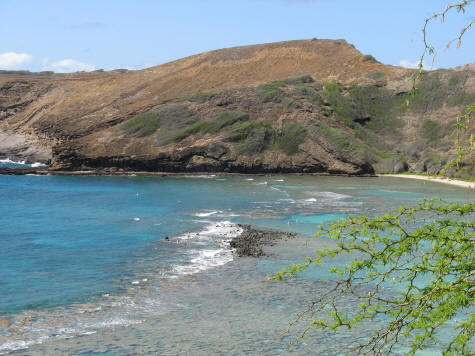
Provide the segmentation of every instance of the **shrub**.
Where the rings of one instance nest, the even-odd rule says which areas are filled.
[[[367,54],[363,56],[363,61],[368,61],[372,62],[379,63],[379,62],[374,56],[370,54]]]
[[[274,131],[269,124],[256,120],[251,120],[253,121],[239,122],[235,123],[230,129],[232,130],[225,136],[225,141],[234,142],[237,152],[241,154],[251,155],[262,151],[267,148],[275,134]]]
[[[341,90],[340,86],[336,83],[325,83],[323,86],[324,90],[329,93],[340,93],[341,91]]]
[[[318,93],[314,93],[311,98],[311,102],[318,106],[320,106],[324,105],[324,101],[323,97],[319,94]]]
[[[245,121],[249,120],[249,115],[240,111],[224,111],[216,116],[213,120],[214,122],[220,129],[235,124],[236,122]]]
[[[250,132],[254,130],[262,127],[266,127],[270,128],[271,127],[267,124],[257,120],[252,120],[245,122],[239,122],[235,124],[230,128],[230,132],[225,136],[225,141],[234,142],[240,142],[245,140],[250,133]]]
[[[475,182],[475,165],[473,164],[469,165],[467,165],[460,168],[454,175],[454,177],[467,180],[474,182]]]
[[[465,83],[467,79],[467,75],[466,74],[462,72],[463,73],[456,73],[452,74],[448,82],[448,86],[452,88],[457,87],[463,86]]]
[[[275,81],[269,83],[263,84],[258,86],[257,91],[258,96],[262,102],[281,102],[281,87],[285,86],[285,83],[282,81]]]
[[[160,122],[160,116],[153,112],[145,112],[137,115],[120,126],[120,129],[125,133],[132,136],[138,137],[142,137],[150,135],[154,133],[158,129]]]
[[[236,149],[239,154],[252,155],[261,152],[267,148],[274,135],[274,131],[269,127],[261,126],[249,132],[245,140],[242,141],[235,144]]]
[[[406,97],[397,95],[392,91],[372,85],[362,87],[356,86],[344,92],[337,83],[327,83],[323,85],[324,91],[313,94],[312,100],[315,104],[325,108],[324,104],[329,105],[338,118],[349,127],[355,130],[359,130],[364,125],[365,129],[377,133],[391,133],[391,135],[397,134],[397,129],[403,126],[404,122],[397,115],[407,108],[404,105]],[[374,142],[378,141],[373,136]],[[368,132],[362,132],[364,135]]]
[[[365,127],[360,126],[353,129],[353,133],[355,137],[361,140],[367,145],[375,148],[381,151],[391,151],[391,146],[383,140],[382,141],[381,137]]]
[[[314,79],[308,74],[300,76],[296,77],[293,77],[287,78],[283,80],[284,83],[290,85],[296,85],[308,83],[313,83],[314,81]]]
[[[286,123],[283,127],[282,135],[278,137],[276,143],[278,148],[288,155],[292,155],[298,152],[299,145],[305,141],[306,133],[307,132],[306,128],[301,125],[297,123]]]
[[[441,138],[443,134],[442,133],[442,129],[440,125],[436,122],[435,122],[430,119],[427,118],[423,120],[421,128],[422,128],[422,134],[423,138],[429,141],[435,141]]]
[[[393,92],[373,85],[362,87],[354,87],[349,90],[350,97],[345,101],[340,102],[347,106],[342,112],[340,109],[340,116],[346,116],[343,121],[347,122],[363,118],[370,118],[366,125],[368,129],[378,133],[385,132],[390,132],[394,134],[396,130],[404,125],[403,121],[398,118],[398,113],[405,109],[404,104],[404,98],[396,96]],[[356,124],[352,123],[349,126],[354,128]]]
[[[238,111],[226,111],[219,114],[211,120],[201,121],[193,123],[183,129],[176,132],[172,140],[177,142],[182,140],[191,135],[195,134],[200,133],[204,134],[209,133],[215,134],[219,132],[224,128],[232,125],[240,121],[246,121],[249,119],[249,115],[245,113]]]
[[[434,110],[438,109],[442,107],[443,103],[446,99],[448,94],[446,86],[441,81],[439,77],[439,73],[426,73],[422,78],[418,89],[417,94],[410,99],[410,108],[415,112],[423,113],[429,110]]]
[[[203,103],[207,101],[216,96],[216,94],[214,93],[196,93],[184,97],[180,100],[184,100],[192,102]]]
[[[465,74],[461,73],[453,74],[447,83],[440,81],[439,72],[434,72],[432,73],[426,73],[422,78],[416,95],[410,98],[410,103],[409,107],[415,112],[426,112],[430,110],[440,109],[445,102],[448,106],[468,105],[475,103],[475,93],[467,93],[462,89],[466,79]]]
[[[173,136],[173,141],[180,141],[191,135],[198,133],[215,133],[219,132],[219,127],[214,122],[208,121],[200,121],[195,123],[176,133],[174,137]]]
[[[378,80],[383,78],[387,75],[383,72],[379,71],[372,71],[374,72],[370,72],[365,75],[366,78],[374,80]]]
[[[183,129],[197,121],[193,114],[186,106],[178,104],[169,104],[158,107],[156,110],[157,115],[161,118],[159,130],[156,137],[156,144],[161,145],[165,145],[174,141],[176,137]]]
[[[314,88],[319,91],[322,90],[323,90],[324,86],[324,84],[319,82],[315,82],[313,85]]]
[[[318,128],[313,128],[316,132],[318,134],[322,135],[334,150],[343,152],[359,158],[365,161],[372,163],[379,161],[382,157],[384,155],[375,149],[358,140],[350,133],[343,130],[330,128],[321,122]]]
[[[450,106],[467,106],[472,104],[475,103],[475,93],[470,94],[465,92],[461,92],[447,98],[447,105]]]
[[[284,98],[282,101],[282,106],[283,104],[284,108],[298,108],[300,107],[300,103],[291,98]]]
[[[297,96],[309,98],[311,101],[312,99],[312,97],[316,94],[314,90],[302,84],[298,85],[297,84],[294,88],[294,92]]]

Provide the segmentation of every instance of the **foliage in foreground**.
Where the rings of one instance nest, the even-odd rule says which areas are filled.
[[[332,268],[331,272],[339,276],[333,287],[311,303],[290,325],[288,331],[298,322],[309,320],[309,325],[300,337],[304,337],[312,328],[318,328],[336,330],[343,327],[350,329],[360,323],[379,321],[381,325],[370,338],[351,350],[360,354],[388,354],[398,344],[410,345],[409,355],[434,344],[443,349],[445,355],[474,355],[473,342],[475,331],[475,316],[473,312],[475,297],[475,203],[459,204],[448,203],[438,200],[425,200],[414,207],[402,207],[396,213],[372,218],[366,216],[352,217],[330,224],[328,228],[320,227],[317,236],[327,236],[337,241],[336,248],[320,250],[315,258],[307,258],[306,263],[288,266],[272,278],[279,280],[295,275],[313,265],[320,265],[324,259],[349,254],[354,258],[351,263]],[[359,302],[353,314],[344,313],[341,306],[348,297],[356,298]],[[400,292],[389,289],[394,283],[398,283]],[[441,339],[441,327],[444,335]]]

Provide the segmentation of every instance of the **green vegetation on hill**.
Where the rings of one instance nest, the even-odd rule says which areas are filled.
[[[186,106],[175,104],[166,104],[158,107],[151,111],[143,113],[137,115],[120,126],[120,129],[127,135],[138,137],[144,137],[155,133],[160,128],[160,132],[159,136],[161,141],[166,141],[171,131],[177,130],[187,125],[196,120]]]
[[[195,93],[184,97],[179,100],[180,101],[186,101],[199,103],[201,104],[206,102],[212,98],[216,96],[216,94],[214,93],[204,93],[198,92],[200,93]]]
[[[466,74],[462,73],[453,73],[448,81],[448,82],[441,80],[441,74],[445,72],[440,70],[424,74],[422,78],[419,86],[417,90],[417,94],[410,99],[409,108],[416,113],[423,113],[439,109],[446,103],[449,106],[457,106],[461,105],[465,106],[474,102],[475,102],[475,94],[471,94],[467,93],[463,90],[463,86],[467,78]]]
[[[398,118],[398,114],[404,109],[404,98],[399,96],[388,90],[372,85],[360,87],[358,86],[353,87],[344,92],[337,83],[326,83],[323,88],[321,95],[325,101],[327,101],[340,120],[344,122],[348,127],[355,129],[363,125],[368,129],[377,133],[382,133],[390,131],[394,134],[398,128],[403,127],[403,122]]]
[[[315,81],[310,75],[306,74],[307,75],[304,75],[296,77],[292,77],[284,79],[283,82],[288,85],[297,85],[309,83],[313,83]]]
[[[297,153],[299,146],[305,141],[307,129],[300,124],[293,122],[284,124],[282,134],[276,137],[276,144],[278,148],[289,156]]]
[[[193,114],[185,105],[175,104],[167,104],[159,107],[158,106],[157,113],[161,118],[161,120],[155,141],[157,145],[166,145],[174,141],[176,135],[186,127],[198,121],[198,120]]]
[[[324,137],[330,145],[333,150],[343,152],[349,155],[355,156],[370,163],[374,163],[380,160],[385,154],[368,145],[354,136],[351,131],[347,131],[337,128],[331,128],[321,122],[317,126],[312,128],[316,134],[318,134]]]
[[[249,115],[238,111],[226,111],[219,114],[211,120],[199,121],[192,124],[177,132],[172,141],[178,142],[182,140],[191,135],[199,133],[204,134],[210,133],[214,134],[218,133],[223,129],[236,123],[240,121],[246,121],[249,119]]]
[[[380,63],[374,56],[370,54],[367,54],[363,56],[363,61],[367,61],[371,62]]]
[[[365,75],[366,78],[374,80],[378,80],[383,78],[387,75],[383,72],[379,71],[372,71],[374,72],[370,72]]]
[[[379,85],[369,85],[345,87],[338,83],[318,83],[309,75],[288,78],[263,84],[256,88],[256,98],[245,97],[233,102],[233,110],[223,111],[211,117],[206,117],[219,106],[230,105],[227,101],[217,100],[210,103],[210,99],[219,95],[212,93],[195,93],[179,99],[174,103],[161,105],[146,113],[140,114],[120,126],[126,135],[142,137],[156,133],[156,145],[167,145],[178,142],[195,135],[218,135],[222,141],[232,143],[237,153],[245,155],[254,155],[268,149],[279,150],[288,155],[296,154],[308,136],[323,138],[335,153],[343,153],[349,158],[353,156],[373,164],[381,173],[407,169],[409,161],[412,168],[417,161],[415,171],[437,174],[451,158],[449,153],[453,143],[447,139],[453,128],[453,122],[444,124],[427,117],[416,127],[418,137],[411,145],[402,141],[406,134],[403,130],[404,122],[401,118],[401,114],[426,113],[428,108],[462,104],[474,100],[475,95],[464,92],[467,76],[465,72],[439,71],[427,73],[420,86],[417,95],[413,97],[408,93],[397,93]],[[278,129],[276,119],[285,115],[300,117],[307,114],[313,115],[319,113],[326,120],[306,118],[291,122],[285,116],[284,125]],[[368,79],[378,80],[386,76],[383,72],[375,71],[365,75]],[[251,117],[247,112],[251,104],[260,117]],[[471,174],[470,169],[465,168],[464,175]]]
[[[423,120],[421,128],[422,128],[422,137],[427,140],[431,141],[435,141],[440,139],[443,135],[443,133],[441,125],[434,121],[428,118],[427,118]]]
[[[120,127],[123,132],[129,135],[138,137],[142,137],[150,135],[154,133],[158,129],[160,122],[160,116],[153,112],[145,112],[137,115],[125,123]]]
[[[261,101],[265,103],[268,102],[273,102],[277,103],[281,102],[282,99],[281,94],[282,93],[280,88],[285,86],[286,84],[285,82],[281,81],[275,81],[273,82],[272,82],[260,85],[257,89],[258,96]]]
[[[258,120],[253,120],[251,121],[238,123],[232,127],[230,132],[225,137],[225,141],[233,142],[236,149],[239,154],[248,155],[252,155],[263,151],[268,148],[274,136],[275,132],[269,124]]]

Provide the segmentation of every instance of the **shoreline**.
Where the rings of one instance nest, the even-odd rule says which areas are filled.
[[[57,171],[49,170],[48,167],[27,167],[23,168],[0,168],[0,175],[32,175],[55,176],[134,176],[166,177],[169,176],[173,177],[196,176],[270,176],[278,175],[309,176],[339,177],[368,178],[382,177],[401,178],[406,178],[426,181],[447,184],[464,188],[475,189],[475,182],[471,182],[454,179],[432,176],[401,174],[364,174],[360,175],[338,174],[325,172],[317,173],[309,173],[301,172],[297,173],[277,172],[246,173],[242,172],[160,172],[138,171],[120,171],[98,170],[72,171]]]
[[[306,176],[320,176],[361,177],[376,177],[376,175],[370,174],[353,175],[347,174],[340,174],[324,172],[316,173],[310,173],[300,172],[296,173],[280,172],[254,172],[250,173],[240,172],[186,172],[161,172],[139,171],[120,171],[98,170],[74,171],[59,171],[49,170],[48,167],[26,167],[24,168],[0,168],[0,175],[36,175],[83,176],[156,176],[160,177],[173,176],[260,176],[283,175]]]
[[[415,179],[420,180],[441,183],[465,188],[475,189],[475,183],[448,178],[437,177],[433,176],[414,175],[402,174],[377,174],[377,177],[383,177],[404,178]]]

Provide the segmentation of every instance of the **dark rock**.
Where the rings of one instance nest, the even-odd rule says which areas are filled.
[[[427,169],[427,173],[430,175],[436,175],[440,173],[441,169],[440,167],[431,167]]]
[[[367,124],[367,123],[371,121],[371,117],[363,117],[359,118],[354,118],[353,121],[363,126]]]
[[[229,152],[229,150],[228,146],[221,142],[212,142],[206,147],[207,155],[212,158],[217,159],[219,159],[224,155]]]
[[[422,173],[426,172],[427,168],[427,167],[425,163],[426,162],[420,161],[416,163],[414,167],[414,172],[417,173]]]
[[[260,257],[266,255],[263,251],[262,247],[266,245],[274,245],[279,240],[284,240],[294,238],[298,235],[294,233],[269,230],[257,229],[248,225],[239,225],[243,230],[242,234],[232,239],[230,243],[231,248],[235,249],[236,254],[240,257]]]
[[[396,163],[393,169],[394,174],[395,173],[399,173],[406,172],[408,170],[408,166],[406,162],[402,162],[400,161]]]
[[[377,172],[386,174],[389,173],[399,173],[404,172],[408,170],[408,166],[406,162],[402,162],[398,157],[391,157],[381,161],[377,164],[375,166]]]
[[[48,174],[48,167],[23,167],[21,168],[0,168],[0,174],[7,175],[17,175],[36,174],[44,175]]]

